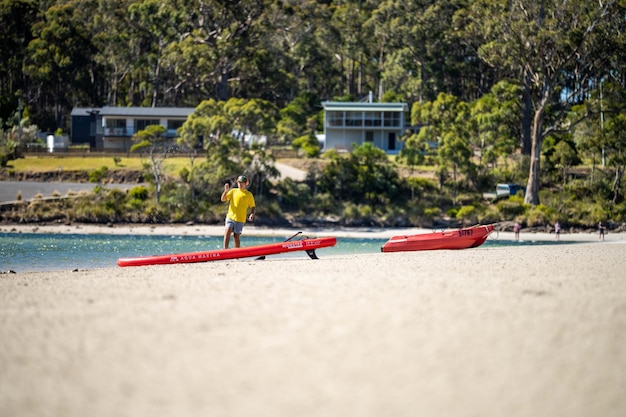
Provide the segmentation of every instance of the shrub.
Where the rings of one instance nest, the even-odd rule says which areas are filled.
[[[531,207],[528,212],[526,218],[526,223],[530,226],[541,226],[549,223],[550,219],[555,213],[554,209],[553,209],[541,204],[536,206]]]
[[[496,205],[498,211],[501,215],[501,219],[511,219],[524,214],[526,209],[525,205],[521,201],[518,196],[513,198],[500,200]]]
[[[456,218],[464,222],[465,223],[469,223],[474,224],[478,222],[478,210],[473,205],[467,205],[469,206],[464,206],[460,208],[456,214]]]
[[[134,200],[144,201],[148,199],[149,193],[148,189],[144,186],[136,186],[138,187],[134,187],[130,190],[128,195],[130,199],[136,199]]]
[[[483,213],[479,214],[478,219],[479,223],[483,224],[492,223],[496,223],[500,221],[500,218],[498,210],[496,208],[489,206]]]
[[[99,169],[89,172],[88,177],[90,182],[94,183],[98,183],[100,182],[108,176],[108,167],[104,166]]]

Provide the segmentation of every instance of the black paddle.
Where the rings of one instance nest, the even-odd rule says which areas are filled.
[[[301,230],[290,237],[284,240],[284,242],[287,242],[291,240],[302,233]],[[256,258],[254,259],[256,260],[263,260],[267,257],[264,255]],[[315,256],[315,253],[313,253],[313,256]],[[306,251],[307,253],[310,251]],[[314,259],[316,258],[311,257]],[[311,256],[311,254],[308,255]]]

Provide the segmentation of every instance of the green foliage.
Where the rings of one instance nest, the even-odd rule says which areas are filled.
[[[408,194],[404,192],[407,190],[406,183],[400,179],[397,172],[390,164],[384,152],[370,143],[366,143],[360,146],[355,146],[352,152],[344,157],[335,152],[327,153],[331,161],[324,168],[317,181],[317,185],[321,193],[328,193],[339,202],[357,201],[370,205],[374,208],[391,204],[402,204],[406,201]]]
[[[530,206],[528,211],[526,215],[526,224],[529,226],[540,226],[544,225],[549,224],[554,214],[554,209],[553,209],[542,204],[534,206]]]
[[[435,164],[440,188],[404,179],[389,163],[358,152],[339,157],[328,151],[329,163],[317,180],[307,182],[312,194],[305,202],[287,199],[289,205],[338,212],[344,204],[367,204],[376,216],[391,212],[418,222],[428,221],[431,206],[447,212],[449,202],[457,199],[480,210],[470,194],[491,189],[498,182],[533,183],[528,202],[536,206],[540,202],[577,219],[621,215],[626,131],[624,69],[622,64],[624,3],[618,2],[535,2],[531,1],[425,2],[353,2],[229,2],[229,6],[211,1],[196,4],[170,1],[80,2],[62,0],[55,2],[4,2],[1,12],[0,85],[6,86],[0,101],[0,128],[12,126],[0,145],[0,165],[5,166],[15,155],[6,141],[16,142],[17,99],[22,98],[24,120],[30,117],[46,131],[69,131],[69,114],[75,102],[88,107],[102,103],[121,106],[197,106],[181,130],[179,144],[190,151],[190,166],[180,172],[181,187],[161,172],[162,133],[150,128],[137,136],[133,150],[150,153],[147,177],[157,207],[163,192],[164,207],[137,218],[182,218],[210,212],[203,204],[218,198],[222,184],[242,172],[254,174],[255,193],[268,200],[276,190],[271,158],[243,145],[244,137],[265,137],[268,144],[312,136],[322,129],[320,102],[326,100],[358,101],[370,90],[375,101],[406,101],[411,107],[411,121],[422,128],[404,136],[400,160],[412,169],[422,164]],[[579,159],[592,174],[580,184],[567,178],[568,171]],[[33,143],[36,134],[22,125],[23,143]],[[315,156],[317,150],[304,139],[300,149]],[[530,158],[532,132],[541,153]],[[525,216],[519,209],[503,208],[505,215]],[[298,185],[289,193],[304,194]],[[195,156],[204,159],[195,166]]]
[[[511,220],[516,218],[525,214],[526,210],[526,207],[523,202],[516,199],[511,198],[507,199],[503,199],[497,202],[496,206],[497,210],[500,215],[501,220]]]
[[[295,149],[300,149],[304,152],[306,156],[311,158],[315,158],[319,156],[321,151],[317,138],[313,135],[307,135],[299,137],[292,142],[292,147]]]
[[[89,172],[88,177],[89,178],[89,182],[95,183],[99,183],[101,182],[108,177],[109,172],[108,167],[104,166],[100,168]]]
[[[474,134],[471,140],[474,146],[480,153],[480,163],[483,169],[494,168],[499,158],[507,158],[514,153],[518,146],[517,138],[521,135],[520,128],[521,124],[520,101],[521,88],[516,84],[504,80],[495,84],[489,93],[482,96],[471,104],[472,129]]]
[[[457,211],[456,216],[457,219],[460,220],[466,224],[476,224],[478,221],[478,211],[476,207],[469,205],[471,206],[463,206]]]
[[[138,186],[131,188],[129,191],[129,198],[131,199],[135,199],[140,201],[144,201],[148,199],[149,194],[148,189],[144,186]]]
[[[289,143],[298,137],[313,136],[321,124],[319,118],[316,114],[315,110],[319,105],[319,97],[309,92],[301,92],[298,96],[285,107],[280,110],[280,119],[277,125],[277,133],[280,139],[280,143]]]

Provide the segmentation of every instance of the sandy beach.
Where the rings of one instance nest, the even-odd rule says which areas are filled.
[[[253,416],[258,417],[369,416],[521,416],[626,416],[626,247],[621,236],[608,234],[606,242],[597,242],[597,234],[579,235],[581,244],[338,256],[320,256],[321,260],[291,259],[244,260],[164,266],[7,274],[0,274],[0,416]],[[323,235],[373,233],[367,230],[337,230]],[[208,227],[187,226],[184,232],[208,234]],[[77,226],[54,226],[56,231],[72,230]],[[154,227],[132,232],[155,233]],[[157,232],[181,233],[168,227]],[[221,235],[222,226],[210,230]]]

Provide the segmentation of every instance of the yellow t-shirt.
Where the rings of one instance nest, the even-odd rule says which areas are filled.
[[[246,222],[248,208],[255,207],[255,201],[253,195],[250,191],[237,188],[231,188],[226,195],[226,200],[230,202],[227,217],[237,222]]]

